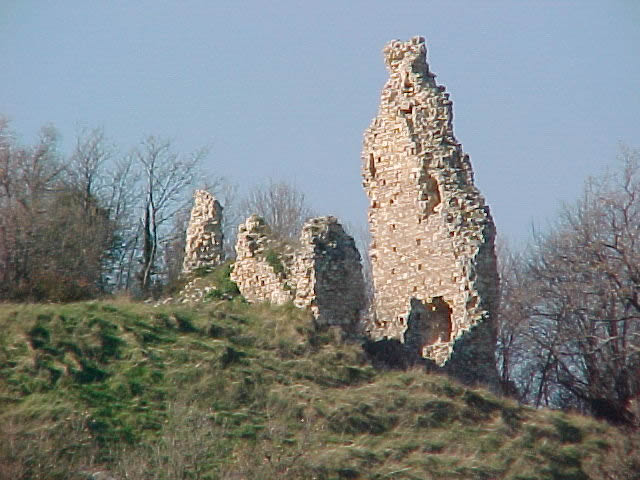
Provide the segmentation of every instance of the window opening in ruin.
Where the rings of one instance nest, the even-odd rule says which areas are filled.
[[[375,178],[376,174],[376,170],[374,156],[375,155],[371,154],[369,156],[369,168],[372,178]]]
[[[442,342],[447,342],[451,340],[452,327],[451,318],[452,310],[448,303],[441,297],[435,297],[432,302],[425,305],[430,328],[426,337],[426,345]]]
[[[421,239],[416,239],[416,245],[419,246],[420,246],[421,242]]]
[[[396,252],[397,251],[397,247],[392,247],[392,252]]]
[[[405,344],[410,348],[419,352],[423,352],[423,348],[436,344],[450,341],[452,332],[451,315],[452,311],[448,303],[441,297],[435,297],[432,302],[426,303],[416,298],[412,298],[410,304],[410,311],[407,323],[407,329],[404,335]]]
[[[417,266],[417,270],[421,270],[422,268],[422,264],[418,264]]]
[[[394,201],[393,199],[390,199],[389,202],[390,205],[393,205]]]

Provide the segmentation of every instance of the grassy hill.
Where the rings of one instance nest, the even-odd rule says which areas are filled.
[[[336,331],[314,332],[307,314],[292,307],[250,306],[237,299],[190,306],[156,306],[122,301],[50,305],[0,305],[0,479],[69,479],[106,478],[105,472],[118,479],[624,479],[640,478],[639,436],[581,416],[528,408],[478,389],[466,388],[447,378],[419,371],[374,371],[357,344],[344,343]]]

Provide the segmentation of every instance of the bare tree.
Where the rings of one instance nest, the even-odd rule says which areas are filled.
[[[238,189],[237,185],[222,178],[223,181],[215,189],[211,190],[224,208],[224,212],[222,222],[222,227],[224,242],[223,247],[225,258],[230,259],[235,258],[235,244],[238,224],[247,218],[242,218],[242,214],[238,200]]]
[[[129,290],[132,286],[132,279],[134,275],[140,234],[137,210],[142,199],[142,195],[139,187],[141,176],[132,156],[125,156],[112,162],[106,176],[105,197],[105,204],[111,215],[112,220],[116,223],[116,237],[110,250],[108,259],[109,265],[107,269],[111,286],[115,290]]]
[[[537,368],[538,362],[532,362],[530,358],[533,354],[531,341],[528,337],[528,318],[523,308],[531,298],[527,294],[524,270],[524,258],[522,254],[512,250],[507,244],[500,242],[497,249],[498,265],[500,280],[500,307],[496,314],[497,328],[496,357],[501,386],[504,394],[514,396],[523,401],[529,398],[535,376],[533,369]]]
[[[158,252],[167,234],[167,227],[180,211],[188,210],[191,200],[190,192],[198,179],[199,182],[198,170],[200,163],[208,152],[204,149],[188,156],[180,155],[173,151],[170,141],[150,136],[143,141],[140,147],[134,153],[135,161],[141,166],[145,192],[142,207],[141,229],[142,233],[142,265],[140,273],[140,287],[143,294],[148,294],[152,285],[152,277],[155,273],[156,263],[159,257]]]
[[[300,191],[294,186],[283,181],[276,182],[270,179],[266,184],[256,186],[248,192],[239,205],[239,210],[243,219],[255,213],[263,218],[270,227],[274,234],[284,240],[295,240],[300,232],[305,222],[315,214],[307,203],[304,193]]]
[[[204,149],[190,155],[181,155],[173,151],[169,141],[148,137],[130,155],[121,157],[99,129],[84,131],[77,138],[75,149],[67,159],[56,151],[56,132],[50,127],[43,129],[39,142],[34,147],[22,147],[16,142],[6,120],[0,120],[0,296],[69,299],[122,289],[145,295],[177,272],[177,266],[181,265],[183,236],[193,188],[197,185],[216,191],[224,186],[222,180],[211,181],[199,174],[198,166],[206,154]]]
[[[57,151],[57,133],[53,127],[44,127],[41,131],[39,141],[32,147],[25,147],[18,145],[9,128],[7,120],[3,120],[0,124],[0,221],[1,289],[3,294],[12,296],[22,292],[28,296],[33,286],[34,272],[40,268],[47,257],[47,244],[39,233],[48,220],[47,205],[58,188],[64,170]]]
[[[523,361],[535,367],[527,372],[535,378],[527,396],[536,404],[579,408],[616,423],[629,423],[634,421],[628,405],[640,392],[640,153],[626,149],[622,152],[622,168],[601,178],[588,180],[580,201],[565,208],[560,218],[548,232],[536,236],[533,247],[527,256],[522,279],[507,297],[516,312],[514,323],[523,322],[531,354]]]
[[[94,129],[87,131],[83,131],[77,136],[75,148],[67,163],[68,181],[76,190],[82,194],[84,208],[89,210],[92,198],[99,198],[104,194],[105,184],[107,177],[104,173],[104,168],[111,158],[115,149],[107,143],[103,129]]]

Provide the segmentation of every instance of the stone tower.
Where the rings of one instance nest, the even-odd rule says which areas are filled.
[[[222,225],[222,207],[212,194],[203,190],[196,190],[194,194],[194,204],[192,208],[187,232],[183,265],[183,274],[187,274],[199,267],[213,267],[221,263],[224,259]]]
[[[494,357],[495,336],[491,313],[496,307],[498,282],[494,249],[495,227],[483,198],[474,185],[470,161],[452,132],[452,103],[443,86],[437,85],[426,61],[426,48],[423,37],[414,37],[409,42],[392,41],[383,50],[390,76],[382,91],[378,115],[365,133],[363,153],[363,184],[370,201],[368,215],[372,238],[371,255],[375,293],[375,320],[370,328],[373,338],[393,338],[403,341],[406,347],[431,360],[464,381],[493,383],[497,380]]]

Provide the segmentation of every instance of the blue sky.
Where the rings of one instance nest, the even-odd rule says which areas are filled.
[[[518,244],[529,235],[532,223],[543,226],[563,201],[575,200],[587,175],[599,175],[605,166],[614,164],[619,143],[640,147],[640,2],[635,0],[591,1],[331,1],[319,2],[287,1],[58,1],[2,0],[0,9],[0,113],[6,115],[24,142],[32,142],[42,124],[53,123],[63,135],[62,150],[71,148],[76,133],[83,127],[101,127],[125,151],[150,134],[171,137],[182,152],[208,145],[212,148],[206,169],[241,185],[253,185],[268,177],[295,182],[320,214],[333,214],[351,223],[365,224],[367,203],[359,179],[362,133],[376,113],[379,94],[386,78],[381,52],[386,41],[420,35],[427,39],[428,61],[454,102],[454,133],[471,157],[478,185],[490,205],[500,234]]]

